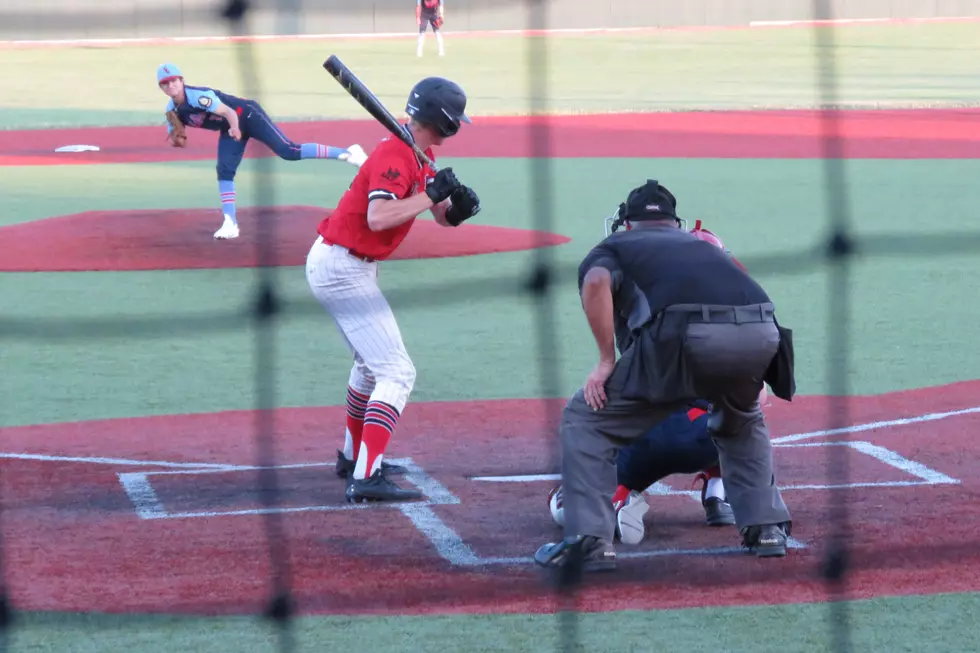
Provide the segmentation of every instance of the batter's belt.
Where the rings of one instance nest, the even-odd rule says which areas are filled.
[[[372,263],[378,260],[364,255],[357,251],[343,245],[336,243],[334,243],[324,238],[323,241],[326,245],[341,247],[347,251],[353,257],[367,263]]]

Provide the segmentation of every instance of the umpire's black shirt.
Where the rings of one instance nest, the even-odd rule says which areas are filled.
[[[771,302],[770,298],[760,286],[735,264],[728,253],[715,245],[698,239],[684,229],[676,228],[672,221],[664,221],[664,225],[634,227],[630,230],[613,233],[591,250],[579,267],[579,289],[581,293],[585,275],[592,267],[603,267],[611,273],[616,340],[621,353],[631,344],[632,332],[648,323],[656,314],[668,306],[680,304],[711,304],[727,306],[740,306]]]

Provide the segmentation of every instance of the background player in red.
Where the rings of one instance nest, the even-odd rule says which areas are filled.
[[[347,416],[344,449],[338,452],[337,473],[347,481],[346,498],[351,502],[366,500],[400,500],[421,498],[420,491],[398,487],[388,476],[405,470],[383,463],[383,454],[413,388],[416,374],[392,312],[377,283],[378,265],[396,250],[419,215],[429,210],[438,224],[455,227],[481,210],[476,194],[458,181],[450,167],[435,173],[417,157],[412,148],[396,138],[387,138],[369,155],[333,213],[319,224],[317,238],[308,255],[306,273],[311,291],[336,324],[354,357],[347,389]],[[457,133],[462,122],[471,122],[465,114],[466,96],[458,85],[444,78],[432,77],[421,80],[412,90],[405,110],[411,118],[408,127],[418,146],[434,161],[432,149]]]
[[[417,56],[422,57],[423,53],[425,34],[430,25],[437,42],[439,56],[444,56],[444,45],[443,36],[440,30],[444,21],[444,0],[416,0],[416,17],[419,30],[417,50]]]

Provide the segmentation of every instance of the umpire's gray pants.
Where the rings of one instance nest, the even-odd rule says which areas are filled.
[[[741,320],[737,322],[734,311],[730,320],[723,310],[700,322],[684,323],[683,354],[696,390],[694,398],[705,398],[713,403],[710,431],[717,447],[726,492],[739,530],[749,526],[789,522],[790,514],[775,483],[770,435],[758,401],[766,369],[776,352],[779,337],[774,322],[752,321],[752,310],[736,309]],[[664,402],[623,398],[622,382],[633,348],[624,352],[606,386],[607,404],[595,413],[587,404],[581,389],[566,403],[560,427],[565,536],[589,535],[613,540],[615,530],[615,516],[611,500],[617,486],[616,453],[687,402]]]

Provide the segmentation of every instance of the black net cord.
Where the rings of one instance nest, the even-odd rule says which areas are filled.
[[[527,288],[533,298],[540,396],[546,402],[544,432],[548,433],[553,469],[560,469],[560,443],[556,431],[561,412],[560,403],[555,401],[561,391],[560,352],[556,322],[554,287],[557,277],[551,248],[543,242],[532,250],[534,258]],[[533,227],[542,237],[554,231],[555,217],[554,194],[554,171],[551,160],[553,136],[549,121],[532,121],[530,126],[531,154],[529,175],[531,184],[531,209],[533,213]],[[546,115],[548,107],[549,67],[548,38],[539,34],[549,26],[548,3],[544,0],[527,0],[527,28],[538,35],[528,37],[527,59],[529,111],[533,116]],[[558,650],[568,652],[580,650],[578,626],[577,591],[581,575],[580,564],[574,564],[560,573],[554,586],[558,605]]]
[[[279,638],[279,650],[283,653],[290,653],[296,649],[292,627],[293,603],[288,543],[279,506],[280,502],[280,487],[276,467],[276,349],[275,344],[277,320],[282,313],[275,274],[276,265],[274,245],[277,241],[276,221],[272,209],[276,204],[273,158],[261,157],[251,161],[256,167],[254,198],[258,217],[256,247],[257,259],[255,291],[251,307],[255,332],[254,388],[256,405],[254,431],[258,468],[258,490],[263,510],[263,523],[267,541],[270,569],[270,597],[264,614],[275,624]],[[246,39],[237,39],[236,50],[245,96],[258,102],[261,98],[261,83],[256,73],[258,64],[252,43]],[[222,12],[234,37],[248,36],[248,15],[251,8],[248,0],[229,0]]]
[[[851,257],[853,250],[845,161],[838,109],[838,88],[839,80],[835,50],[836,40],[833,28],[817,26],[813,28],[821,110],[820,115],[820,132],[822,151],[824,194],[827,203],[828,237],[827,247],[829,307],[827,333],[827,382],[830,398],[827,429],[841,429],[850,425],[848,394],[849,337],[852,317],[850,307],[852,278]],[[846,485],[852,480],[847,447],[838,445],[825,447],[828,483],[842,489],[828,491],[827,515],[830,528],[821,570],[828,594],[829,626],[832,650],[838,653],[848,653],[852,650],[851,617],[848,602],[848,563],[850,559],[851,528]],[[833,17],[829,0],[814,0],[814,19],[827,21]],[[843,442],[849,438],[848,433],[842,433]]]

